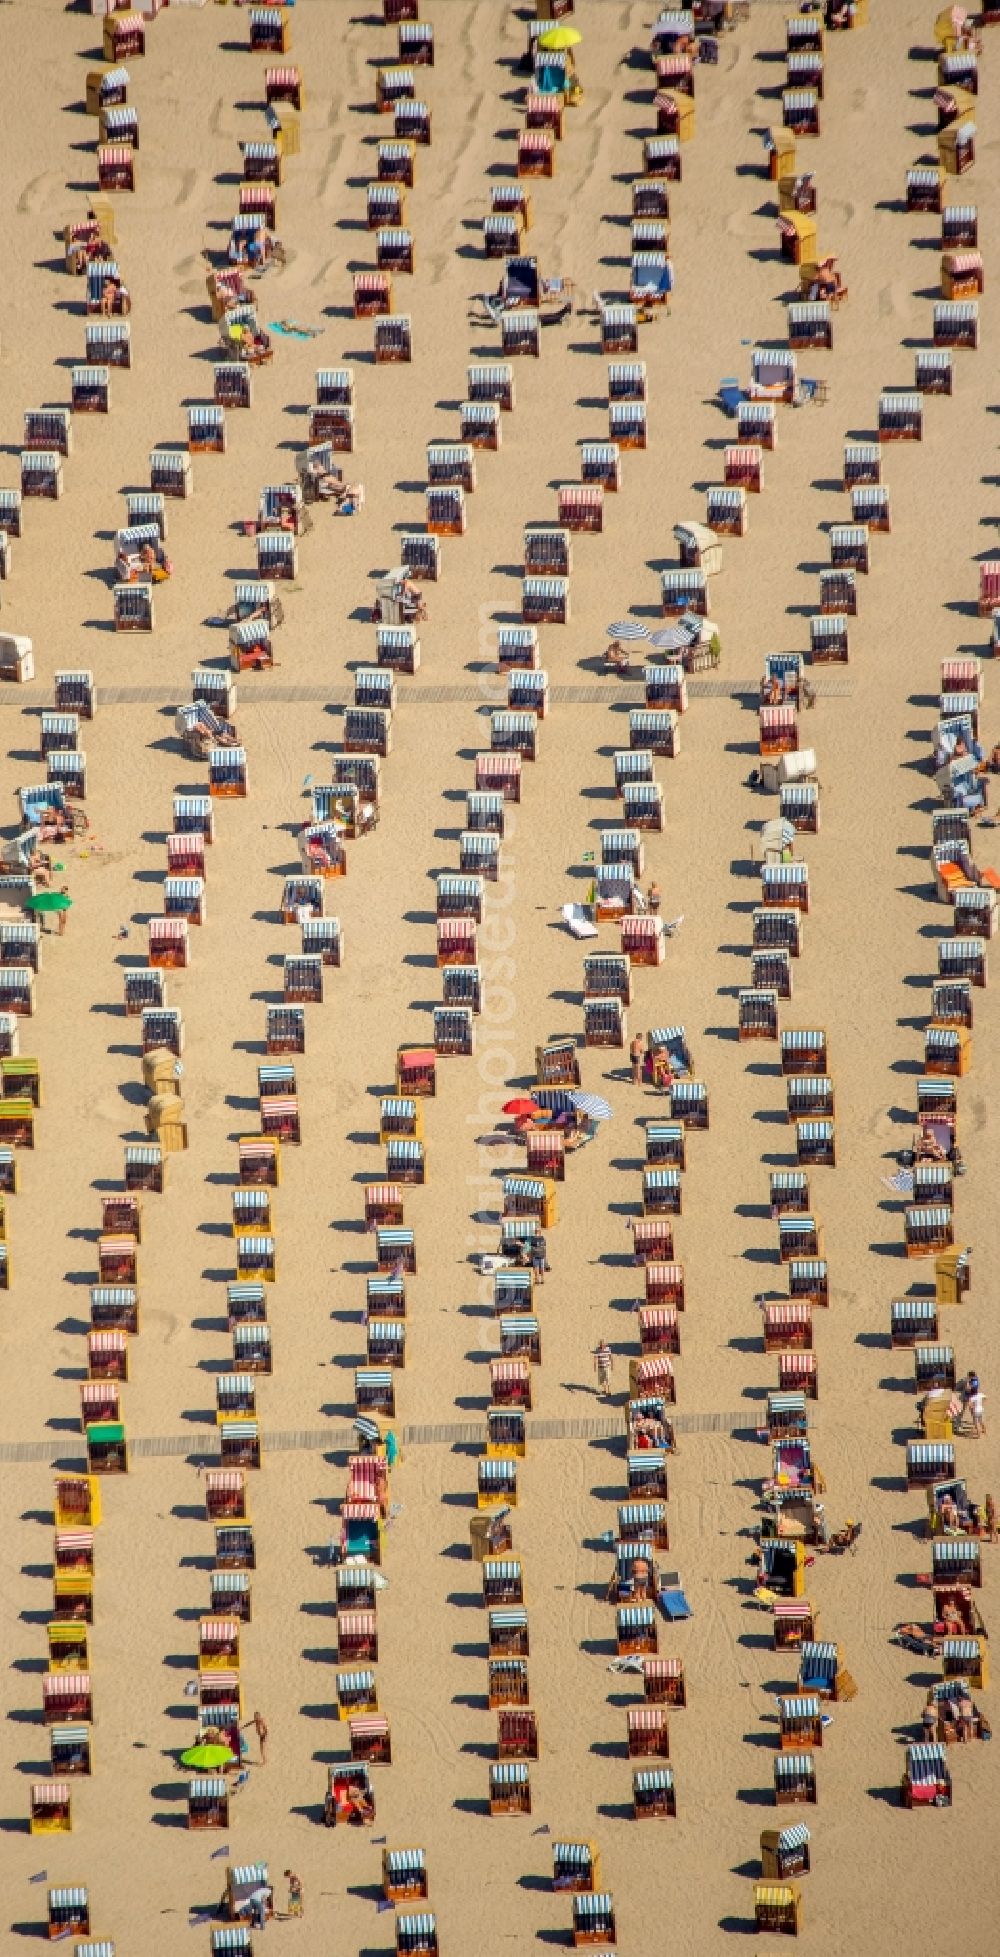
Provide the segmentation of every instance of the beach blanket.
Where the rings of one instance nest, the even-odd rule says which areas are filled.
[[[290,337],[307,340],[320,335],[325,329],[304,326],[294,321],[276,321],[268,323],[268,331],[286,337]]]
[[[914,1184],[913,1172],[909,1170],[901,1169],[891,1176],[881,1178],[883,1185],[894,1192],[905,1196],[912,1195]]]

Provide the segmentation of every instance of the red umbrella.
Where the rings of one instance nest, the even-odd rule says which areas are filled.
[[[502,1113],[516,1117],[527,1116],[539,1112],[537,1104],[529,1098],[521,1098],[514,1099],[503,1105]]]

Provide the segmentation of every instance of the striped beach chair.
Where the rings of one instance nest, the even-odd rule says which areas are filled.
[[[774,1801],[776,1805],[801,1803],[814,1805],[817,1800],[817,1787],[814,1758],[811,1753],[803,1752],[778,1753],[773,1762]]]
[[[952,1783],[944,1746],[936,1743],[907,1745],[905,1764],[901,1780],[901,1801],[903,1806],[910,1809],[921,1806],[948,1807],[952,1801]]]
[[[922,440],[923,426],[923,407],[920,393],[890,393],[880,394],[878,408],[878,438],[880,442],[905,440],[916,441]]]
[[[389,1902],[406,1901],[427,1897],[428,1892],[428,1877],[425,1852],[422,1848],[385,1848],[382,1857],[382,1885],[383,1899]]]
[[[531,1790],[528,1764],[521,1762],[497,1762],[490,1765],[489,1780],[489,1810],[491,1815],[520,1814],[531,1814]]]
[[[633,1816],[638,1821],[650,1818],[672,1818],[676,1816],[676,1798],[673,1769],[668,1766],[654,1768],[638,1769],[633,1774]]]

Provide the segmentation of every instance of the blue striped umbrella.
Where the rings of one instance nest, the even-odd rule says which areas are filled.
[[[636,641],[650,638],[648,628],[637,619],[625,619],[606,627],[606,635],[615,639],[626,641]]]
[[[576,1091],[570,1096],[576,1108],[593,1119],[600,1121],[612,1118],[613,1111],[610,1105],[602,1098],[585,1092]]]

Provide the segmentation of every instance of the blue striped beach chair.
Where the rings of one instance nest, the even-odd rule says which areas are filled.
[[[425,1852],[422,1848],[384,1848],[382,1858],[382,1891],[384,1900],[388,1902],[409,1901],[426,1897],[428,1893],[428,1876]]]
[[[491,1763],[489,1777],[489,1810],[491,1815],[531,1814],[531,1795],[529,1769],[525,1762],[505,1762]]]

